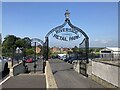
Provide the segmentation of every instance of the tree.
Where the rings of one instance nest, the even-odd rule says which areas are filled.
[[[3,46],[4,46],[8,49],[9,49],[14,46],[15,46],[15,43],[18,38],[16,36],[12,35],[9,35],[5,37],[3,42]]]
[[[29,48],[31,49],[26,49],[26,54],[27,56],[32,55],[34,55],[34,48]]]
[[[15,45],[16,43],[16,47],[23,48],[21,47],[25,47],[24,40],[23,41],[20,37],[20,39],[16,40]]]
[[[92,48],[91,47],[89,51],[91,52],[89,53],[93,53],[93,51],[96,51]]]
[[[2,50],[3,55],[8,56],[12,56],[13,53],[17,46],[16,45],[16,40],[20,39],[13,35],[9,35],[5,37],[3,42],[2,47],[3,47]]]
[[[24,43],[24,47],[27,48],[31,48],[31,39],[28,37],[24,37],[26,38],[23,38]]]
[[[76,45],[73,49],[72,47],[73,53],[78,53],[79,51],[79,49]]]

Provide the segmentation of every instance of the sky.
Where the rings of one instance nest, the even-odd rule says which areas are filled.
[[[3,2],[2,5],[2,38],[5,39],[3,38],[7,35],[11,35],[11,34],[22,38],[27,37],[34,38],[38,38],[44,41],[45,35],[51,30],[55,27],[60,25],[64,23],[65,18],[64,14],[67,9],[69,10],[70,14],[70,20],[72,24],[78,27],[84,31],[88,36],[89,37],[90,47],[110,47],[117,46],[118,40],[118,3],[116,2]],[[79,42],[81,42],[77,40],[69,42],[64,42],[56,39],[52,37],[52,34],[50,37],[50,45],[53,46],[63,46],[64,48],[64,45],[68,46],[72,45],[70,46],[78,45]]]

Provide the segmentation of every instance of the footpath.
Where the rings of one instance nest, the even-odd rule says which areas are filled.
[[[49,61],[53,72],[53,74],[55,78],[56,84],[57,82],[57,87],[60,88],[104,88],[103,86],[97,83],[89,78],[86,77],[78,73],[72,69],[73,67],[72,65],[63,61],[59,60],[51,60]]]
[[[46,84],[45,80],[46,82],[45,75],[33,75],[35,74],[31,75],[21,74],[20,75],[12,77],[9,79],[4,83],[3,84],[2,86],[3,90],[9,89],[13,90],[12,89],[16,90],[16,88],[23,89],[33,89],[33,90],[38,88],[38,89],[42,88],[45,89],[46,88]]]

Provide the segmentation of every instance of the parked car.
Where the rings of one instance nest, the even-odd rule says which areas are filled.
[[[68,62],[72,57],[67,56],[64,60],[66,62]]]
[[[35,61],[34,57],[30,56],[27,57],[23,60],[27,63],[31,63]]]
[[[8,71],[9,70],[8,65],[8,60],[6,59],[2,59],[4,58],[0,57],[0,72],[2,72],[3,73]]]
[[[27,63],[32,63],[33,61],[33,59],[31,58],[29,58],[24,61]]]
[[[78,60],[77,59],[76,57],[71,57],[68,61],[68,63],[72,64],[74,60]]]

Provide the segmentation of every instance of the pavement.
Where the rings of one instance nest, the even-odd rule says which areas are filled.
[[[36,69],[34,68],[35,62],[31,63],[26,63],[26,64],[28,67],[28,71],[30,71],[30,73],[34,73],[34,69],[37,73],[42,74],[43,72],[43,61],[41,59],[37,61],[36,64]]]
[[[6,82],[2,84],[2,88],[4,89],[5,88],[27,88],[25,89],[30,88],[46,88],[46,81],[45,83],[46,79],[45,81],[45,75],[27,75],[23,74],[25,75],[22,74],[17,76],[11,77],[10,80],[9,78],[7,82],[6,80]]]
[[[86,77],[73,70],[73,66],[72,65],[61,60],[54,59],[56,60],[49,60],[50,62],[51,67],[56,81],[58,88],[105,88],[101,85],[100,85],[94,81],[89,78]]]
[[[42,73],[42,69],[43,65],[42,64],[42,60],[39,60],[36,62],[37,66],[36,71],[34,74],[34,70],[33,66],[34,68],[34,63],[29,63],[25,64],[28,65],[28,70],[31,72],[27,73],[22,73],[16,76],[12,77],[11,77],[6,81],[2,84],[2,90],[9,90],[7,89],[15,90],[19,89],[20,90],[39,90],[44,89],[45,90],[46,88],[46,81],[45,74]]]

